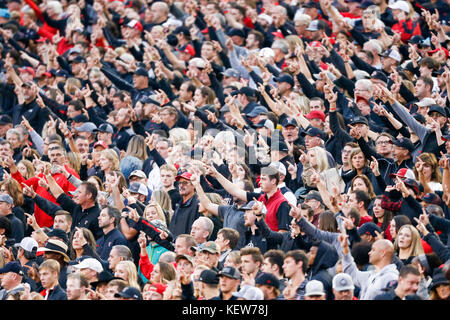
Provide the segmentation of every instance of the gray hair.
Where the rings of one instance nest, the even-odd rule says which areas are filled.
[[[289,44],[286,40],[280,39],[279,40],[275,40],[272,45],[272,49],[276,49],[277,48],[281,50],[284,54],[288,54],[289,52]]]
[[[208,231],[208,240],[211,235],[213,231],[214,227],[214,223],[213,222],[210,218],[204,217],[200,217],[196,220],[202,221],[203,228],[207,231]]]
[[[133,257],[131,251],[127,246],[123,245],[116,245],[111,249],[115,249],[117,253],[117,255],[123,258],[123,260],[128,261],[133,261]]]

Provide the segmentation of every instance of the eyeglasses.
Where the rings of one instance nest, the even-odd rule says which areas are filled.
[[[391,141],[389,140],[387,141],[377,141],[376,144],[379,145],[387,145],[391,143]]]
[[[191,183],[188,181],[179,181],[178,184],[181,185],[188,185]]]

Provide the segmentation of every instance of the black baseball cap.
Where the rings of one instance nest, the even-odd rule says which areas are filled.
[[[99,132],[114,133],[113,126],[107,123],[102,123],[98,128],[93,130],[93,132]]]
[[[1,115],[0,118],[0,125],[11,124],[13,123],[11,117],[7,115]]]
[[[129,287],[125,287],[121,292],[117,293],[114,294],[114,297],[119,298],[121,297],[131,299],[129,298],[136,300],[143,300],[142,295],[139,289],[136,288],[131,286],[127,286]]]
[[[412,143],[410,139],[403,137],[396,140],[392,141],[393,144],[399,147],[405,148],[406,149],[410,152],[414,151],[415,148],[413,143]]]
[[[243,30],[241,29],[233,28],[228,32],[228,36],[230,37],[234,36],[238,36],[244,38],[245,38],[245,34]]]
[[[286,118],[282,121],[281,126],[285,128],[285,127],[290,126],[298,127],[298,125],[297,121],[293,118]]]
[[[71,63],[86,63],[86,59],[82,56],[78,55],[79,56],[75,56],[72,60]]]
[[[260,273],[260,275],[256,277],[255,282],[256,285],[265,285],[274,287],[279,290],[280,282],[273,274],[269,273]]]
[[[447,115],[444,108],[438,105],[431,105],[428,110],[428,115],[432,112],[437,112],[444,116],[445,117],[447,117]]]
[[[318,137],[322,139],[322,140],[326,140],[326,133],[319,129],[315,127],[311,127],[307,130],[302,132],[301,135],[303,136],[308,135],[314,137]]]
[[[366,125],[369,125],[367,118],[363,116],[357,116],[352,119],[350,124],[352,125],[362,123]]]
[[[207,284],[218,284],[219,282],[219,280],[218,273],[212,270],[208,270],[210,269],[202,271],[198,279],[198,281],[200,281]]]
[[[225,267],[218,273],[219,277],[222,276],[223,276],[234,279],[239,280],[241,279],[241,275],[239,271],[235,268],[230,266],[229,267]]]
[[[142,68],[138,68],[134,73],[134,75],[143,76],[144,76],[148,77],[148,73],[147,70],[146,70]]]
[[[294,85],[294,80],[292,76],[288,74],[284,74],[277,77],[273,80],[276,82],[285,82],[289,84],[293,87]]]

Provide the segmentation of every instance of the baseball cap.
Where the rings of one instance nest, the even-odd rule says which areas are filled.
[[[332,284],[332,288],[338,292],[348,290],[354,290],[354,285],[351,276],[345,273],[338,273],[333,277]]]
[[[272,146],[272,151],[278,151],[285,152],[289,152],[289,149],[287,145],[284,141],[279,141],[277,142],[273,141]]]
[[[387,83],[388,80],[386,75],[385,75],[383,71],[380,70],[376,70],[369,76],[373,79],[377,79],[382,81],[386,83]]]
[[[245,95],[249,97],[256,97],[256,92],[257,92],[256,90],[249,87],[243,87],[240,89],[240,93]]]
[[[431,105],[428,110],[427,114],[430,115],[431,112],[437,112],[444,116],[445,117],[447,117],[447,115],[444,108],[438,105]]]
[[[256,285],[263,285],[272,286],[278,289],[279,289],[280,283],[276,276],[270,273],[261,273],[260,275],[256,277],[255,282]]]
[[[167,287],[167,286],[161,283],[157,283],[155,282],[150,285],[147,291],[156,292],[162,295],[163,295]]]
[[[29,67],[22,67],[24,68],[19,68],[18,70],[23,73],[28,73],[32,75],[33,77],[35,76],[35,72],[33,68]]]
[[[441,51],[441,50],[444,51],[446,58],[450,57],[449,56],[449,52],[446,48],[442,47],[438,48],[437,48],[433,50],[431,50],[427,52],[429,54],[427,55],[432,55],[434,53]]]
[[[195,57],[189,60],[189,65],[192,66],[196,67],[200,69],[201,69],[205,68],[206,64],[204,60],[203,59],[198,57]]]
[[[250,285],[243,285],[238,292],[233,292],[232,295],[238,298],[242,298],[246,300],[264,300],[264,295],[261,289],[258,288]]]
[[[145,179],[146,178],[147,178],[146,174],[141,170],[135,170],[130,173],[129,178],[133,176],[134,176]]]
[[[359,227],[357,231],[360,236],[364,234],[374,236],[372,237],[376,237],[378,235],[374,232],[376,231],[380,233],[383,231],[374,223],[372,222],[367,222],[365,223]]]
[[[7,115],[1,115],[0,118],[0,125],[11,124],[13,123],[11,117]]]
[[[298,127],[298,125],[297,121],[293,118],[286,118],[282,121],[281,126],[284,127],[291,126]]]
[[[96,142],[95,142],[93,146],[94,149],[99,146],[103,147],[104,149],[108,149],[108,144],[107,146],[106,142],[100,140]]]
[[[266,108],[262,106],[255,106],[251,112],[247,114],[247,118],[248,117],[252,118],[257,116],[261,114],[267,114],[268,112],[267,108]]]
[[[139,182],[135,182],[131,184],[128,190],[132,193],[138,193],[142,195],[148,196],[148,191],[147,187],[143,184]]]
[[[292,76],[288,74],[283,74],[278,77],[274,78],[274,81],[277,82],[285,82],[289,84],[293,87],[294,85],[294,80]]]
[[[419,35],[415,35],[410,38],[409,43],[414,44],[419,44],[424,40],[423,36]]]
[[[399,147],[405,148],[406,149],[410,152],[412,152],[414,149],[415,148],[413,143],[412,143],[410,139],[403,137],[396,140],[392,141],[393,144]]]
[[[238,210],[252,210],[252,209],[256,202],[252,200],[252,201],[247,202],[246,204],[239,208],[241,209]]]
[[[14,247],[19,248],[19,247],[28,252],[36,252],[39,246],[38,242],[34,239],[31,237],[24,237],[21,241],[20,243],[14,245]]]
[[[71,120],[76,123],[80,123],[89,122],[89,119],[85,116],[87,115],[81,114],[76,116]]]
[[[95,271],[98,273],[102,272],[103,271],[103,267],[101,263],[97,259],[93,258],[87,258],[83,260],[78,264],[73,266],[74,267],[78,269],[90,269]]]
[[[182,173],[181,175],[177,175],[175,179],[177,181],[178,181],[182,178],[189,180],[191,179],[192,175],[192,174],[186,171],[187,172]]]
[[[438,205],[440,206],[442,204],[441,199],[438,194],[432,193],[427,193],[422,197],[422,201],[426,202],[426,203]]]
[[[126,24],[127,27],[132,28],[138,30],[142,32],[143,31],[143,27],[141,23],[137,20],[134,19],[130,21]]]
[[[315,127],[311,127],[307,130],[302,132],[301,135],[303,136],[308,135],[314,137],[318,137],[322,139],[322,140],[326,140],[326,133],[321,130]]]
[[[399,52],[393,49],[389,49],[387,50],[381,54],[384,57],[388,57],[393,59],[399,62],[402,60],[401,56]]]
[[[258,123],[254,125],[256,128],[260,128],[265,127],[273,131],[275,128],[275,127],[272,121],[268,119],[264,119],[258,122]]]
[[[174,29],[173,34],[182,34],[187,37],[190,36],[190,32],[188,27],[184,26],[179,26]]]
[[[99,132],[114,133],[113,127],[109,124],[108,123],[104,123],[99,126],[99,127],[94,130],[94,132]]]
[[[121,292],[117,293],[114,294],[114,297],[119,298],[121,297],[130,299],[139,300],[143,300],[142,297],[140,290],[134,287],[128,286],[129,287],[125,287]]]
[[[0,202],[5,202],[11,205],[13,205],[14,202],[12,197],[7,194],[1,194],[0,197]]]
[[[69,76],[68,72],[64,70],[60,69],[62,70],[59,70],[55,71],[54,76],[57,77],[61,77],[68,78]]]
[[[312,21],[311,21],[306,29],[306,31],[318,31],[319,29],[319,20],[314,20]]]
[[[387,6],[392,9],[398,9],[403,11],[407,13],[411,12],[410,11],[410,8],[407,2],[405,1],[399,0],[401,1],[397,1]]]
[[[357,116],[353,118],[350,123],[352,125],[360,123],[367,125],[369,125],[367,118],[363,116]]]
[[[195,56],[196,53],[194,48],[191,44],[187,43],[189,44],[186,44],[180,47],[179,51],[182,52],[187,53],[192,56]]]
[[[324,288],[322,282],[318,280],[311,280],[306,284],[305,291],[305,296],[318,296],[325,295]]]
[[[230,278],[239,280],[241,279],[241,275],[239,271],[235,268],[230,266],[226,267],[224,267],[218,274],[220,278],[220,276],[224,276]]]
[[[319,192],[315,190],[311,190],[305,195],[301,195],[299,196],[305,200],[305,201],[310,200],[316,200],[322,203],[323,203],[321,196]]]
[[[414,190],[415,194],[418,194],[419,192],[419,184],[416,180],[412,179],[407,179],[403,180],[404,184],[408,187],[412,188]]]
[[[272,162],[268,165],[271,167],[277,170],[280,174],[285,176],[287,172],[286,168],[284,164],[278,161],[276,162]]]
[[[326,116],[325,115],[322,111],[318,110],[314,110],[312,111],[306,115],[304,116],[308,119],[321,119],[319,120],[325,121]]]
[[[435,100],[432,98],[426,97],[419,101],[420,102],[414,103],[419,107],[428,107],[436,104]]]
[[[398,170],[397,173],[393,173],[389,174],[390,179],[391,178],[394,178],[398,176],[398,177],[403,178],[415,179],[415,177],[414,172],[410,169],[406,168],[402,168]]]
[[[238,71],[232,68],[229,68],[227,69],[223,72],[221,73],[225,76],[230,77],[240,78],[240,75]]]
[[[23,83],[22,86],[22,87],[26,86],[31,87],[35,84],[31,81],[27,81]]]
[[[71,60],[71,63],[86,63],[86,59],[80,55],[76,56]]]
[[[134,75],[143,76],[148,77],[148,73],[147,70],[146,70],[142,68],[138,68],[134,73]]]
[[[90,122],[84,122],[81,126],[74,128],[79,132],[94,132],[95,129],[97,129],[97,127],[94,123]]]
[[[193,265],[194,265],[193,258],[194,257],[184,254],[179,254],[175,257],[175,261],[177,264],[179,260],[184,259],[191,263]]]
[[[102,283],[107,283],[112,280],[117,279],[122,279],[114,276],[111,272],[105,270],[101,272],[97,275],[98,280],[90,283],[90,285],[94,287],[94,288],[98,285]]]
[[[206,251],[214,254],[218,254],[220,253],[220,249],[218,245],[213,241],[209,241],[205,243],[204,244],[204,245],[198,248],[200,252],[201,251]]]
[[[203,270],[200,274],[198,281],[200,281],[207,284],[218,284],[219,282],[219,278],[217,272],[207,269],[209,270]]]
[[[245,34],[243,30],[241,29],[233,28],[228,32],[228,36],[230,37],[234,36],[238,36],[244,38],[245,38]]]
[[[21,265],[20,262],[16,261],[13,261],[8,263],[2,268],[0,268],[0,274],[3,274],[11,272],[15,273],[22,276],[24,275],[24,273]]]

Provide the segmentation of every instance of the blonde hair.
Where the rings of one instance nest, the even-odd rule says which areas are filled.
[[[167,191],[160,189],[161,190],[157,190],[153,191],[152,196],[151,198],[153,202],[157,203],[161,208],[161,209],[166,210],[169,214],[169,219],[173,216],[173,211],[171,199]],[[167,225],[170,221],[166,221]],[[165,221],[166,219],[162,220]]]
[[[67,153],[67,158],[69,162],[70,167],[74,169],[78,174],[80,173],[81,165],[81,157],[80,153],[70,152]]]
[[[318,173],[322,172],[330,168],[329,167],[329,166],[327,154],[325,149],[321,147],[317,146],[316,146],[312,148],[308,151],[314,151],[316,156],[317,162],[317,168],[315,168]]]
[[[159,203],[152,201],[145,207],[143,216],[146,217],[146,213],[148,209],[153,207],[154,208],[156,209],[158,216],[157,220],[158,219],[166,223],[167,226],[167,222],[163,211]]]
[[[46,259],[39,267],[39,271],[46,269],[50,270],[52,272],[57,272],[59,275],[60,270],[60,266],[59,262],[53,259]]]
[[[101,155],[102,155],[112,163],[112,167],[111,170],[116,171],[118,171],[120,167],[120,161],[118,156],[116,152],[112,149],[106,149],[102,151],[101,150]]]
[[[174,128],[169,131],[169,139],[171,140],[173,145],[177,145],[178,144],[183,143],[187,145],[192,146],[191,141],[190,134],[188,130],[183,128],[177,128]]]
[[[29,179],[35,175],[35,170],[34,166],[31,161],[30,161],[26,159],[22,159],[18,164],[22,163],[26,168],[27,172],[25,176],[24,177],[25,179]]]
[[[136,265],[132,261],[124,260],[125,261],[120,261],[116,266],[116,270],[118,265],[122,265],[126,268],[128,276],[128,280],[124,280],[127,282],[128,286],[131,286],[136,288],[140,290],[140,286],[138,282],[138,278]]]
[[[146,150],[146,146],[145,139],[143,136],[139,135],[134,135],[129,141],[126,151],[126,155],[131,156],[133,156],[143,161],[145,161],[148,157],[147,151]]]
[[[397,252],[399,250],[398,239],[399,239],[398,234],[404,229],[409,229],[411,233],[411,243],[409,249],[410,250],[409,255],[414,257],[424,253],[420,235],[418,231],[413,225],[409,224],[406,224],[399,228],[399,229],[397,233],[397,236],[394,243],[394,247]]]

